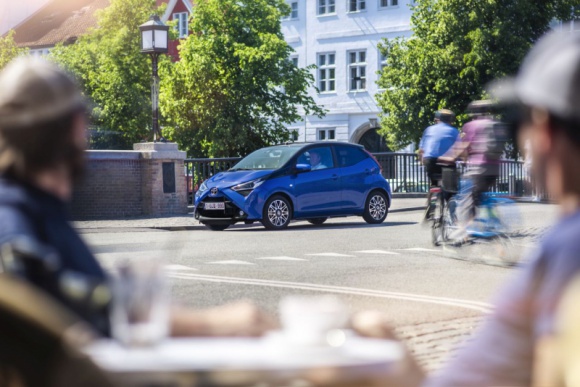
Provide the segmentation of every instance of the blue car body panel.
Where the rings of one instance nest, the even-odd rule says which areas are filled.
[[[208,189],[196,192],[194,214],[204,207],[201,203],[208,201],[226,201],[228,208],[227,214],[223,216],[214,215],[216,223],[231,220],[231,224],[240,221],[258,221],[262,219],[265,204],[271,196],[277,194],[287,196],[293,207],[292,219],[355,215],[362,215],[365,207],[366,199],[370,192],[376,189],[383,191],[388,197],[389,207],[391,202],[391,191],[388,183],[381,174],[379,164],[370,156],[352,166],[329,168],[298,173],[293,168],[296,164],[298,155],[314,146],[322,146],[320,142],[299,147],[294,157],[283,166],[277,169],[255,170],[233,170],[219,173],[203,182]],[[231,189],[237,185],[257,180],[264,179],[263,183],[246,195]],[[205,217],[204,222],[211,223],[212,219]],[[331,147],[332,143],[322,145]]]

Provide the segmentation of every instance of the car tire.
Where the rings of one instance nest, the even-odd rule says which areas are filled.
[[[289,225],[291,218],[291,205],[288,199],[281,195],[274,195],[267,201],[263,211],[262,223],[266,229],[273,230],[280,230],[285,228]]]
[[[383,222],[386,218],[388,213],[388,200],[385,194],[380,191],[376,190],[371,192],[367,198],[363,214],[363,218],[367,223],[372,224],[379,224]]]
[[[204,224],[206,227],[213,231],[222,231],[226,229],[231,225],[228,224]]]
[[[319,217],[317,218],[311,218],[307,219],[308,222],[314,225],[320,225],[324,223],[328,218],[329,217]]]

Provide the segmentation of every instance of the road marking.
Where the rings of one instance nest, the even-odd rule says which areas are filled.
[[[281,256],[279,257],[263,257],[257,258],[255,259],[262,260],[266,260],[285,261],[307,261],[306,259],[290,257],[286,256]]]
[[[399,249],[397,250],[406,251],[411,251],[428,252],[439,252],[440,250],[433,249],[421,248],[409,248],[405,249]]]
[[[372,254],[376,254],[393,255],[400,255],[400,253],[388,251],[378,250],[366,250],[362,251],[355,251],[355,253]]]
[[[174,271],[184,271],[190,270],[197,271],[198,269],[182,265],[174,264],[168,264],[170,265],[166,265],[163,267],[167,270]]]
[[[222,261],[206,262],[209,264],[214,264],[233,265],[255,265],[255,264],[250,262],[239,260],[226,260]]]
[[[247,285],[262,286],[300,290],[306,290],[342,294],[358,295],[371,297],[395,299],[450,306],[478,311],[484,313],[489,313],[493,310],[493,306],[487,303],[475,301],[451,298],[420,295],[407,293],[383,291],[367,289],[315,284],[245,278],[194,274],[185,274],[175,274],[169,275],[173,278],[221,283],[226,283]]]
[[[354,255],[350,255],[337,253],[327,252],[329,253],[318,253],[306,254],[304,255],[311,256],[315,256],[334,257],[355,257]]]

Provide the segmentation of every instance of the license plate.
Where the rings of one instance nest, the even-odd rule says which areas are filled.
[[[225,203],[221,202],[207,202],[204,204],[204,208],[207,210],[225,210]]]

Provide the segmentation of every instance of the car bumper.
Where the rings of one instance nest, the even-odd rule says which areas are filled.
[[[216,195],[210,195],[208,191],[196,197],[194,211],[194,217],[203,223],[222,224],[231,224],[242,221],[251,220],[257,220],[261,219],[261,211],[255,208],[260,200],[258,195],[253,192],[246,197],[230,189],[221,191]],[[223,203],[223,209],[215,210],[206,208],[206,203]]]

